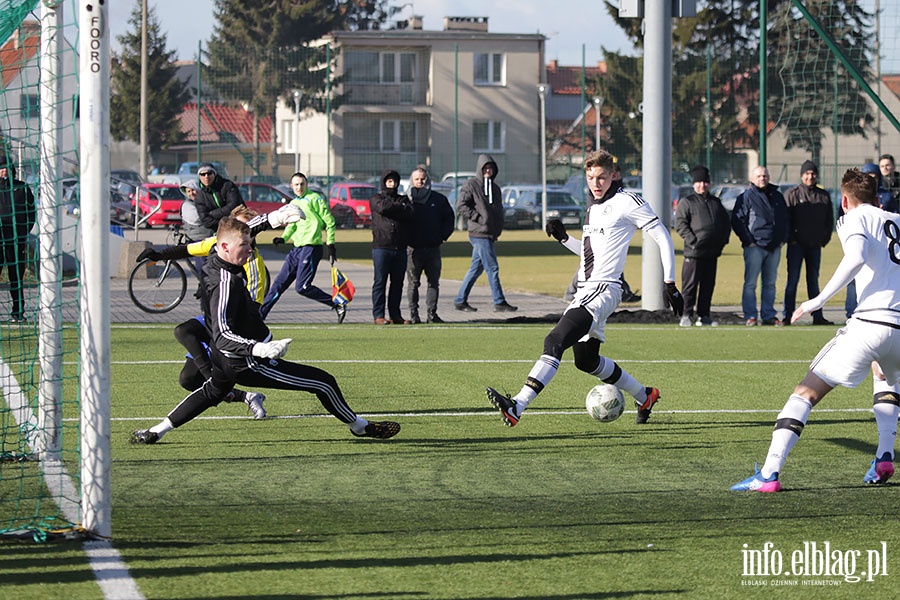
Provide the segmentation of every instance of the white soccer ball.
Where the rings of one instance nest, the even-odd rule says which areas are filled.
[[[617,419],[623,414],[625,407],[625,399],[623,393],[616,386],[609,384],[603,384],[593,387],[587,394],[585,403],[588,414],[594,419],[601,422],[611,422]]]

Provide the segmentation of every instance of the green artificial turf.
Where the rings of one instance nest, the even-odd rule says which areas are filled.
[[[356,439],[309,394],[267,390],[269,419],[253,422],[242,405],[220,405],[151,446],[130,446],[127,434],[157,422],[185,395],[176,383],[183,356],[167,327],[112,327],[112,419],[113,543],[147,599],[317,598],[406,599],[757,598],[775,591],[791,598],[893,597],[900,540],[897,486],[868,487],[861,484],[876,443],[869,381],[856,390],[837,389],[815,410],[781,477],[785,490],[778,494],[733,493],[727,489],[765,458],[775,417],[819,348],[834,334],[832,328],[681,328],[674,326],[611,325],[602,351],[642,382],[663,390],[649,425],[635,426],[633,406],[616,423],[596,423],[584,413],[584,395],[597,381],[574,368],[568,353],[557,376],[513,429],[505,427],[483,395],[486,385],[516,393],[538,355],[550,326],[276,326],[276,337],[295,338],[286,358],[322,367],[336,375],[351,406],[364,415],[400,421],[402,432],[390,441]],[[3,597],[40,600],[102,597],[78,542],[47,544],[0,542],[0,589]],[[867,570],[867,552],[887,548],[888,574],[852,584],[840,576],[745,576],[747,551],[762,551],[768,541],[783,559],[782,571],[791,570],[793,553],[828,543],[846,565],[857,550],[855,573]]]

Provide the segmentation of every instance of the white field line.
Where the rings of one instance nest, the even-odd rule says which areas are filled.
[[[135,581],[130,576],[127,565],[123,562],[119,553],[108,540],[86,540],[83,545],[84,550],[104,597],[109,600],[144,600]],[[79,493],[63,462],[58,460],[41,459],[40,464],[48,490],[56,492],[51,497],[58,505],[63,516],[71,523],[80,523],[81,517]],[[28,402],[8,365],[0,357],[0,392],[5,399],[29,447],[35,448],[39,433],[37,417],[30,408]]]

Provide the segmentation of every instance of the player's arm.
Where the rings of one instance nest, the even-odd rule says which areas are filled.
[[[661,222],[658,218],[643,229],[643,232],[651,237],[658,244],[663,270],[664,283],[675,283],[675,267],[674,246],[670,235],[665,226],[663,226]]]
[[[828,300],[851,282],[865,263],[864,255],[865,239],[862,234],[850,235],[843,243],[844,256],[830,279],[818,296],[803,303],[797,308],[791,317],[791,323],[794,323],[805,314],[813,312],[823,307]]]
[[[217,236],[211,236],[200,241],[187,244],[187,251],[190,256],[199,257],[204,257],[209,255],[217,240]]]
[[[577,255],[581,254],[582,245],[580,240],[570,237],[563,223],[558,219],[552,219],[546,222],[545,230],[548,236],[555,239],[572,252]]]

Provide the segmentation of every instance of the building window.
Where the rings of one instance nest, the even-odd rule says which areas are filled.
[[[347,51],[345,57],[345,75],[348,82],[353,83],[380,83],[389,84],[414,82],[416,74],[416,54],[411,52]]]
[[[294,142],[294,135],[295,123],[294,121],[284,120],[282,124],[281,138],[283,151],[295,151]]]
[[[38,94],[22,94],[20,98],[20,107],[22,118],[38,118],[40,115],[40,99]]]
[[[393,152],[415,152],[417,149],[417,125],[415,121],[382,120],[380,128],[380,139],[379,148],[382,151]]]
[[[473,124],[473,151],[503,152],[505,145],[505,129],[503,121],[475,121]]]
[[[474,83],[477,85],[505,85],[505,55],[502,53],[476,53],[474,56]]]

